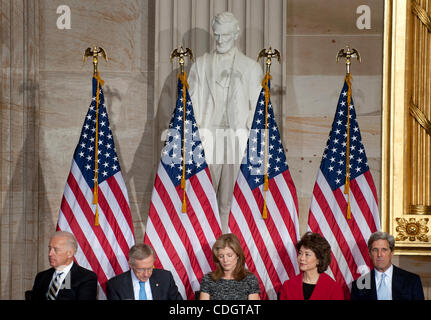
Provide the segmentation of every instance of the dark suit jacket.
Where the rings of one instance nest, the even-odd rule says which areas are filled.
[[[392,300],[424,300],[424,294],[420,278],[419,276],[399,268],[394,265],[393,267],[392,286]],[[375,272],[374,268],[371,272],[361,277],[352,283],[351,298],[353,300],[377,300],[377,295],[375,277]],[[370,277],[369,282],[372,286],[370,288],[364,287],[366,277]]]
[[[314,289],[310,298],[310,300],[344,300],[344,295],[341,286],[328,275],[325,273],[321,273]],[[280,300],[304,300],[303,287],[303,272],[294,277],[288,280],[283,284],[280,294]]]
[[[97,300],[97,277],[95,273],[82,267],[74,263],[70,271],[62,285],[57,296],[57,300]],[[37,274],[34,283],[31,296],[33,300],[46,300],[46,296],[50,282],[55,271],[54,267]],[[70,289],[69,285],[66,283],[70,283]]]
[[[163,269],[154,269],[150,278],[151,291],[154,300],[182,300],[182,298],[175,283],[171,272]],[[135,299],[131,274],[131,270],[130,270],[110,279],[107,283],[106,287],[107,299],[110,300],[133,300]]]

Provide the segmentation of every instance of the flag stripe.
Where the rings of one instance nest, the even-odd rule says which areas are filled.
[[[293,226],[299,225],[299,222],[297,206],[293,200],[296,197],[292,196],[292,190],[285,181],[288,181],[291,186],[290,172],[285,170],[285,172],[269,181],[268,205],[269,210],[271,214],[269,218],[274,220],[274,226],[271,230],[277,229],[278,233],[277,236],[280,238],[281,242],[275,241],[275,243],[279,243],[279,247],[284,248],[283,255],[288,254],[290,258],[289,261],[282,259],[282,263],[287,264],[286,269],[288,272],[290,277],[299,272],[297,264],[291,264],[296,258],[296,250],[294,245],[299,237],[299,230]],[[280,237],[280,234],[286,234],[286,237]],[[294,185],[293,187],[293,192],[295,192]],[[280,214],[284,212],[289,214]]]
[[[178,240],[181,240],[186,252],[194,252],[194,254],[189,256],[189,260],[193,269],[194,273],[198,279],[203,277],[202,269],[206,270],[210,269],[209,264],[206,258],[199,253],[202,247],[197,245],[200,241],[196,235],[195,230],[189,219],[189,215],[193,215],[193,205],[196,203],[190,203],[187,195],[191,193],[190,183],[186,183],[186,200],[189,207],[187,214],[171,210],[166,212],[170,219],[166,219],[166,222],[172,223],[175,229],[176,234],[181,235],[188,235],[185,237],[178,237]],[[172,205],[176,208],[182,208],[182,197],[184,192],[179,186],[175,187],[172,183],[163,166],[161,166],[157,176],[161,181],[159,183],[155,182],[155,187],[159,194],[168,194],[173,196],[170,198],[166,196],[165,201],[169,198],[168,202],[164,203],[165,207]],[[178,197],[174,196],[178,193]],[[194,178],[193,176],[190,180]]]
[[[344,257],[341,253],[341,250],[336,239],[330,230],[329,226],[326,224],[326,220],[324,220],[323,215],[319,208],[314,207],[312,215],[310,211],[309,217],[308,224],[311,230],[324,236],[331,245],[331,270],[334,275],[336,280],[340,282],[341,285],[345,285],[349,283],[354,279],[350,272],[347,262]],[[314,212],[318,212],[317,214]],[[344,270],[345,272],[341,271]]]
[[[342,254],[347,262],[347,266],[350,266],[350,272],[354,273],[357,268],[357,264],[353,255],[360,253],[355,246],[356,242],[352,233],[344,217],[344,213],[347,207],[344,202],[343,204],[345,208],[340,208],[334,205],[333,204],[332,211],[327,210],[329,203],[337,201],[336,197],[334,198],[332,191],[324,178],[320,180],[318,177],[318,183],[316,183],[313,196],[319,199],[319,205],[326,209],[321,209],[321,212],[329,228],[328,232],[330,232],[334,235]],[[337,192],[343,196],[342,191],[338,190]],[[353,226],[357,226],[354,222]],[[318,174],[322,177],[324,175]]]
[[[76,219],[75,220],[74,214],[64,196],[62,203],[62,217],[67,221],[70,228],[77,239],[80,247],[86,253],[85,255],[91,268],[96,272],[102,269],[102,272],[98,274],[99,280],[100,282],[104,283],[108,280],[105,273],[90,244],[88,240]],[[62,230],[61,224],[59,225]]]
[[[186,265],[191,267],[191,270],[187,270],[192,279],[191,281],[196,281],[197,276],[195,273],[199,268],[199,264],[195,255],[190,256],[186,253],[192,252],[192,247],[190,243],[190,239],[187,237],[181,237],[181,235],[188,235],[182,224],[179,214],[173,211],[168,211],[164,209],[176,205],[171,202],[180,200],[175,195],[175,193],[169,193],[161,180],[155,182],[155,187],[154,200],[152,201],[157,212],[164,213],[157,215],[161,223],[157,223],[153,220],[156,230],[160,228],[162,223],[165,230],[170,239],[175,245],[176,250]],[[175,199],[167,197],[161,199],[160,194],[172,194]],[[160,179],[159,174],[155,179]]]
[[[234,233],[239,239],[242,244],[245,244],[242,246],[246,259],[247,268],[254,273],[258,279],[261,291],[261,299],[267,299],[270,295],[273,299],[276,294],[271,285],[271,281],[268,280],[269,276],[259,251],[255,249],[256,245],[253,237],[250,237],[250,231],[248,228],[241,211],[235,198],[232,200],[231,219],[228,220],[230,232]],[[247,234],[247,238],[243,237]]]
[[[132,217],[128,201],[127,190],[121,172],[119,172],[106,180],[107,184],[103,183],[99,185],[106,197],[111,208],[112,216],[110,220],[110,225],[117,225],[122,232],[123,237],[117,240],[121,243],[122,248],[127,247],[131,247],[134,243],[133,239],[134,237]],[[114,216],[113,212],[118,212],[118,214]],[[128,253],[127,249],[126,256]]]
[[[256,195],[259,191],[255,189],[257,193],[253,193],[241,180],[241,173],[239,173],[237,193],[234,190],[234,195],[243,212],[243,222],[245,222],[244,228],[245,226],[253,235],[253,237],[256,248],[260,255],[263,261],[271,261],[272,259],[265,244],[264,238],[273,245],[272,239],[269,235],[268,229],[264,223],[258,223],[263,221],[259,207],[263,208],[263,201],[261,201],[261,207],[256,200]],[[272,282],[277,283],[281,281],[279,276],[272,263],[263,264],[263,265],[268,275]]]
[[[155,229],[151,219],[148,219],[146,230],[145,242],[149,244],[157,252],[157,256],[158,260],[156,260],[155,265],[157,266],[171,271],[175,282],[181,295],[184,297],[187,296],[186,289],[183,283],[189,283],[183,281],[180,277],[177,271],[178,267],[178,264],[176,264],[177,268],[175,268],[168,254],[166,248],[162,245],[162,242],[158,234]],[[149,239],[155,239],[154,245]],[[190,285],[188,289],[191,289]],[[191,294],[192,289],[189,293]],[[154,209],[154,207],[151,208]]]
[[[79,205],[81,209],[79,212],[74,211],[75,217],[79,222],[82,229],[87,230],[86,234],[90,233],[95,236],[93,245],[98,245],[101,251],[109,262],[111,266],[115,273],[121,272],[122,270],[116,258],[110,260],[106,257],[110,256],[115,256],[111,246],[104,233],[100,228],[95,226],[95,216],[85,195],[83,194],[81,189],[74,177],[73,174],[70,174],[67,182],[70,189],[69,189],[73,194],[75,199],[69,198],[69,202],[76,200]],[[65,191],[66,199],[69,193]],[[78,215],[82,212],[82,216]],[[88,197],[88,191],[87,194]]]
[[[116,210],[121,213],[121,206],[124,204],[119,204],[113,193],[118,193],[119,190],[111,189],[111,185],[115,187],[115,179],[112,177],[99,185],[99,204],[101,209],[102,207],[103,218],[106,219],[106,223],[99,222],[103,229],[108,229],[104,232],[110,236],[111,241],[115,241],[116,246],[122,251],[122,258],[128,257],[128,253],[130,245],[125,238],[132,239],[134,235],[128,225],[123,224],[124,216],[122,213],[115,216],[113,212]]]
[[[369,230],[375,230],[380,229],[380,224],[378,220],[376,221],[373,216],[373,212],[378,211],[377,201],[371,191],[375,188],[373,183],[370,184],[366,176],[370,176],[369,170],[363,175],[358,177],[352,181],[351,186],[351,191],[354,195],[360,205],[361,211],[363,212],[362,217],[366,222]]]
[[[176,239],[171,240],[171,234],[160,219],[160,214],[152,214],[149,219],[155,231],[150,233],[151,229],[148,230],[146,235],[147,237],[145,241],[152,241],[155,249],[158,253],[163,248],[167,252],[169,259],[166,260],[159,256],[161,266],[166,269],[178,274],[185,288],[186,298],[193,294],[190,278],[193,276],[189,274],[190,269],[186,268],[187,263],[191,263],[182,258],[185,250],[181,251],[177,250],[179,245]],[[156,201],[152,201],[150,211],[150,213],[155,212],[160,213],[161,211],[160,205],[155,205]],[[171,260],[175,269],[167,269],[169,265]],[[155,233],[161,242],[157,242],[151,239],[155,239]]]
[[[262,217],[262,210],[257,209],[263,206],[263,188],[257,188],[253,190],[253,194],[257,202],[257,207],[252,206],[252,212],[254,219],[249,219],[250,223],[256,222],[255,224],[255,228],[260,231],[261,237],[259,242],[259,249],[264,248],[264,260],[268,261],[268,256],[273,264],[269,264],[276,272],[277,277],[276,277],[270,273],[274,288],[277,289],[281,286],[281,279],[285,279],[288,278],[286,268],[292,267],[292,264],[284,260],[286,250],[275,226],[273,220],[274,218],[278,220],[278,209],[273,200],[271,194],[271,193],[274,188],[270,189],[274,179],[269,182],[269,190],[266,201],[268,216],[265,220]],[[287,229],[284,229],[285,234],[288,235]]]
[[[216,215],[217,210],[216,206],[217,200],[214,193],[211,200],[205,196],[207,190],[211,190],[213,187],[211,181],[210,174],[208,166],[205,170],[201,171],[196,174],[196,178],[190,179],[194,191],[195,197],[195,202],[200,204],[199,210],[201,210],[206,214],[201,217],[198,214],[197,217],[202,225],[204,225],[204,229],[212,230],[212,232],[204,234],[207,238],[208,242],[213,242],[216,240],[214,235],[221,234],[220,221],[218,214]]]

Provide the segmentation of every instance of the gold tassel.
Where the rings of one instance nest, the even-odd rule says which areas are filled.
[[[264,201],[264,205],[262,214],[262,218],[266,220],[267,218],[267,210],[266,201]]]
[[[186,78],[186,73],[184,72],[179,74],[179,78],[181,81],[183,85],[183,169],[181,183],[181,188],[184,190],[183,195],[182,209],[182,213],[187,213],[186,194],[185,188],[186,186],[185,171],[186,167],[186,154],[185,133],[185,129],[186,107],[186,88],[188,88],[188,84]]]
[[[264,164],[265,168],[264,175],[264,203],[263,207],[262,216],[263,219],[267,219],[268,216],[266,200],[266,193],[269,189],[268,180],[268,170],[267,166],[268,158],[268,148],[267,150],[268,142],[268,132],[267,128],[268,124],[267,120],[268,118],[268,106],[270,94],[270,92],[268,84],[270,79],[272,79],[271,75],[267,72],[262,82],[262,87],[264,88],[265,94],[265,162]]]
[[[187,213],[186,197],[186,194],[184,189],[183,199],[182,206],[182,213]]]
[[[351,219],[351,212],[350,203],[350,199],[348,196],[347,211],[347,219]]]
[[[346,176],[344,194],[348,195],[347,196],[347,211],[346,215],[347,219],[351,219],[350,196],[350,140],[350,113],[351,91],[351,75],[349,72],[346,76],[346,82],[348,86],[347,101],[347,132],[346,159]]]
[[[98,209],[98,205],[96,205],[95,221],[95,226],[99,226],[99,216]]]
[[[104,83],[104,82],[100,77],[99,73],[98,72],[93,76],[97,79],[96,98],[96,114],[95,137],[95,173],[94,182],[93,201],[92,203],[96,205],[95,220],[95,226],[99,226],[98,202],[98,125],[99,103],[99,93],[100,89],[99,89]]]

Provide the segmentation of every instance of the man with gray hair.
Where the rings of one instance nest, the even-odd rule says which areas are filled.
[[[227,222],[232,199],[234,186],[246,146],[248,137],[252,122],[257,101],[260,93],[263,74],[261,66],[254,60],[241,53],[235,45],[240,33],[239,22],[231,12],[223,12],[216,15],[212,21],[212,26],[216,47],[214,51],[197,58],[190,71],[188,80],[195,117],[211,174],[212,180],[216,193],[223,231],[227,232]]]
[[[153,249],[147,244],[142,243],[136,244],[129,250],[129,262],[130,270],[110,279],[107,283],[106,290],[108,300],[183,300],[179,293],[171,272],[166,270],[153,268],[156,257]]]
[[[34,283],[31,293],[31,300],[96,300],[97,296],[97,277],[95,273],[80,266],[73,261],[74,257],[78,247],[76,239],[72,233],[64,231],[57,231],[51,238],[49,244],[48,258],[51,268],[37,274]]]
[[[385,232],[375,232],[370,237],[368,241],[368,247],[371,260],[374,266],[373,270],[352,283],[352,287],[351,296],[352,300],[424,300],[424,294],[420,278],[419,276],[399,268],[392,264],[392,259],[395,247],[395,240],[393,236]]]

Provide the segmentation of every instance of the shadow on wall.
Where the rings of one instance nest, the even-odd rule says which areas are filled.
[[[48,204],[39,156],[39,138],[37,125],[38,111],[37,104],[39,84],[31,79],[26,79],[26,81],[18,90],[23,99],[25,106],[15,104],[14,108],[21,110],[22,131],[26,134],[23,138],[22,148],[18,153],[12,152],[8,155],[10,162],[5,161],[6,165],[6,174],[10,180],[5,179],[7,188],[1,213],[1,221],[0,236],[3,241],[0,245],[0,255],[2,259],[2,265],[0,277],[1,286],[0,299],[24,299],[24,292],[32,287],[35,275],[45,264],[41,263],[42,257],[47,260],[43,253],[44,243],[44,234],[56,229],[52,222],[50,209]],[[8,128],[9,132],[9,141],[11,144],[12,128]],[[12,104],[8,102],[7,107],[12,108]],[[5,101],[1,96],[0,101]]]

